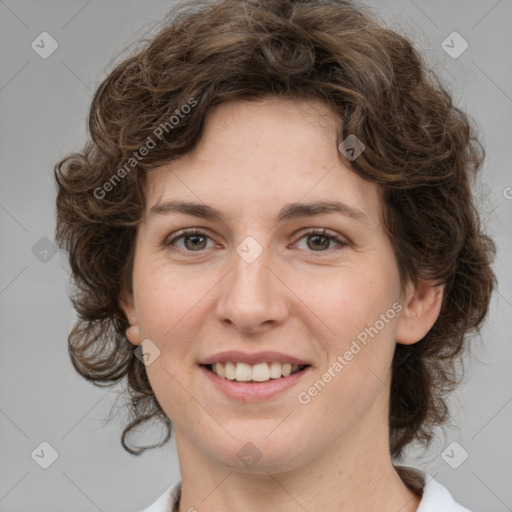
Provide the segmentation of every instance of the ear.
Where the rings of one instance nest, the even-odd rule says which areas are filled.
[[[404,307],[398,322],[396,334],[396,339],[397,343],[409,345],[420,341],[428,332],[433,326],[439,315],[443,301],[444,285],[435,286],[432,282],[418,279],[416,284],[409,283],[407,287],[406,297],[403,305]]]
[[[124,292],[119,300],[119,304],[121,308],[125,314],[128,321],[130,325],[126,331],[126,335],[129,341],[134,345],[140,345],[143,339],[141,336],[137,318],[136,313],[134,302],[134,298],[132,293]]]

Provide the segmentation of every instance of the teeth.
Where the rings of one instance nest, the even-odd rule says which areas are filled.
[[[296,364],[275,362],[267,363],[259,363],[254,365],[250,365],[246,363],[228,361],[224,363],[216,363],[212,365],[212,371],[220,377],[232,380],[243,382],[255,381],[256,382],[264,382],[269,380],[288,376],[296,372],[304,367]]]
[[[280,378],[281,376],[281,363],[275,361],[270,363],[270,377],[273,378]]]
[[[290,363],[286,363],[282,365],[282,375],[284,376],[288,376],[291,374],[291,370],[292,366]]]
[[[235,376],[236,364],[232,362],[226,362],[225,367],[225,378],[231,380],[235,380]],[[218,367],[219,363],[213,366],[218,368]],[[217,374],[219,374],[219,372],[217,368]]]
[[[269,367],[267,363],[260,363],[252,366],[252,372],[251,376],[253,381],[267,381],[271,378]]]
[[[252,377],[251,365],[244,363],[236,363],[235,380],[240,381],[249,381],[253,378]]]
[[[212,365],[214,366],[214,370],[217,374],[219,376],[224,378],[226,377],[225,366],[220,364],[218,365]]]

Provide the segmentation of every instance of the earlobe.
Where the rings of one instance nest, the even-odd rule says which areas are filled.
[[[133,294],[124,293],[119,300],[119,304],[121,308],[125,314],[128,321],[130,325],[126,331],[126,335],[131,344],[136,345],[140,345],[142,341],[135,309],[134,302]]]
[[[142,338],[141,338],[138,326],[131,325],[126,331],[126,336],[129,341],[132,345],[140,345],[142,342]]]
[[[435,285],[431,282],[419,279],[415,285],[409,283],[403,310],[399,318],[396,334],[396,339],[397,343],[406,344],[412,344],[418,342],[425,336],[435,323],[439,315],[443,301],[444,285]]]

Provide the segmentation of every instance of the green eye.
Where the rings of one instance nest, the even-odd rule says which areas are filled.
[[[201,250],[206,248],[206,242],[209,237],[204,232],[196,229],[183,232],[177,236],[165,243],[166,246],[174,245],[177,240],[183,239],[185,248],[177,248],[188,252],[197,252]]]
[[[175,236],[165,242],[164,245],[185,253],[198,253],[208,248],[208,240],[212,239],[203,231],[197,228],[180,232]],[[298,249],[314,252],[326,252],[330,249],[333,242],[339,247],[348,246],[349,244],[347,241],[342,239],[335,234],[328,233],[325,229],[315,229],[302,234],[299,240],[307,239],[307,248],[300,248]],[[176,246],[176,242],[183,239],[183,247]],[[298,245],[295,242],[294,246]]]
[[[350,244],[344,240],[343,240],[336,235],[328,234],[324,228],[320,230],[312,230],[308,232],[303,234],[299,240],[306,238],[308,239],[307,248],[312,250],[314,252],[325,252],[325,250],[329,249],[332,242],[334,242],[339,246],[346,246]]]

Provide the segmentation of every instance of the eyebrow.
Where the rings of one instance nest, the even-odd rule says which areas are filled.
[[[371,223],[365,213],[358,209],[341,202],[333,201],[315,201],[317,202],[305,203],[296,202],[286,204],[280,211],[278,215],[278,221],[281,221],[324,214],[338,213],[363,223],[370,227]],[[223,216],[221,212],[205,204],[192,202],[186,202],[178,200],[172,200],[155,204],[150,210],[149,216],[156,215],[167,215],[175,213],[183,214],[208,219],[218,220],[224,222]]]

